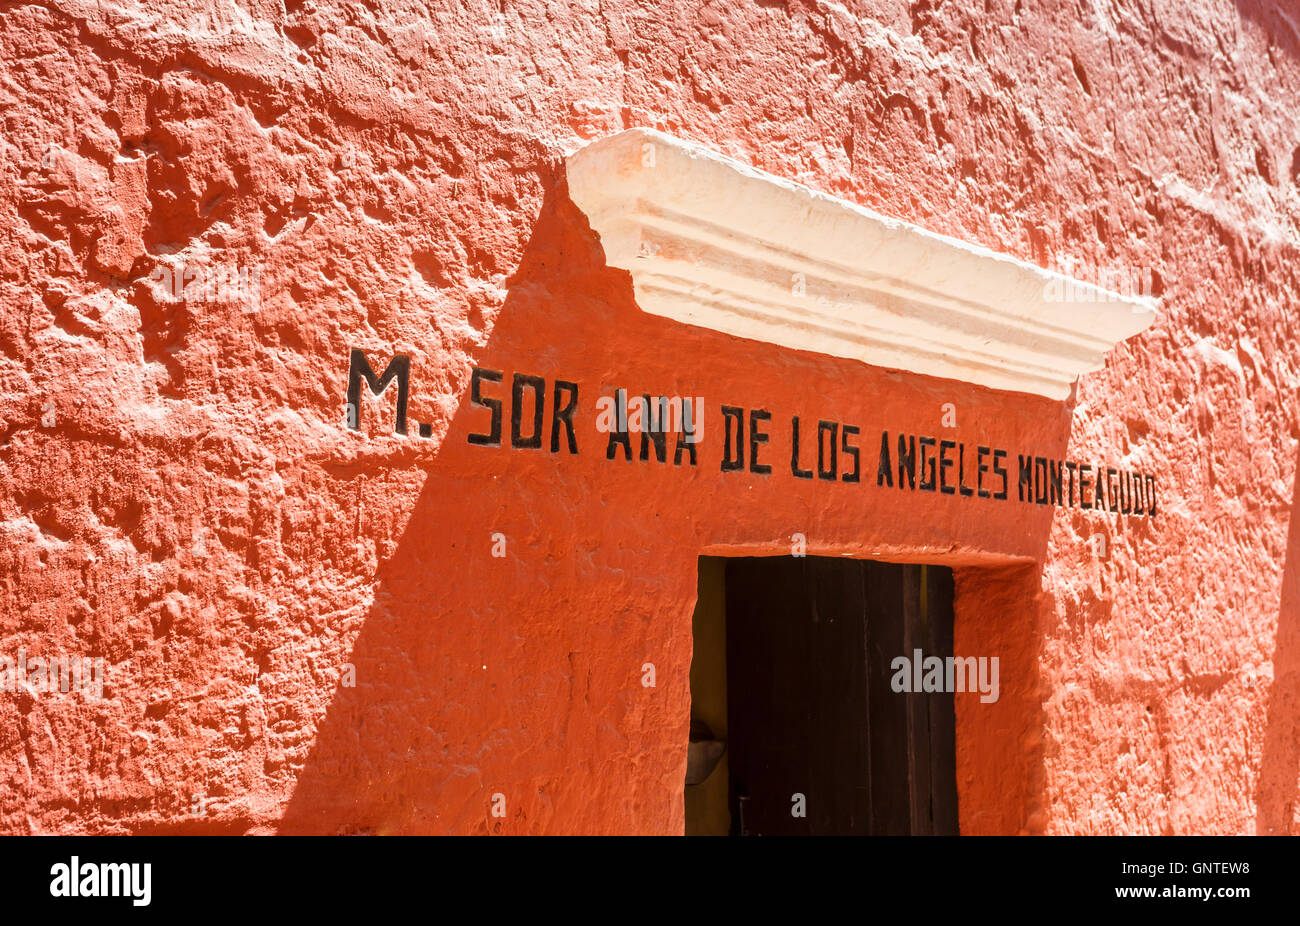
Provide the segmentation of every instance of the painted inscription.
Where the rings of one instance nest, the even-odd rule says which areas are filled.
[[[1113,512],[1126,515],[1155,517],[1159,510],[1155,476],[1100,464],[1014,452],[998,447],[935,436],[884,430],[875,444],[874,473],[877,488]],[[471,445],[578,454],[579,384],[558,378],[549,383],[539,375],[472,367],[468,403],[483,416],[467,438]],[[626,388],[597,403],[605,408],[604,459],[697,467],[704,407],[701,399],[643,395],[629,399]],[[870,472],[858,426],[835,420],[793,417],[788,418],[790,478],[860,484]],[[776,463],[769,445],[778,418],[768,409],[721,404],[718,409],[723,427],[720,472],[768,476],[786,469]],[[349,363],[346,426],[359,431],[363,384],[376,397],[395,384],[397,400],[395,434],[408,435],[409,356],[398,354],[377,375],[362,350],[352,349]],[[417,421],[418,436],[430,438],[433,425]]]

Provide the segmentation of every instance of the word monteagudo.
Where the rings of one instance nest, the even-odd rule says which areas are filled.
[[[1155,477],[1097,464],[1010,452],[1006,449],[939,437],[883,430],[874,447],[876,487],[1003,501],[1013,497],[1019,502],[1106,511],[1128,515],[1154,517],[1158,511]],[[471,445],[537,450],[547,446],[550,453],[578,454],[579,385],[557,378],[549,391],[544,377],[515,372],[508,383],[503,371],[472,367],[469,405],[483,411],[482,429],[467,436]],[[627,416],[628,390],[616,389],[614,399],[616,427],[601,428],[606,460],[636,461],[697,467],[698,435],[691,424],[704,416],[696,401],[641,394],[648,424],[642,427],[639,415]],[[864,482],[863,446],[858,426],[834,420],[805,421],[795,414],[788,419],[789,473],[791,478],[854,484]],[[786,468],[769,446],[777,420],[769,409],[719,405],[723,423],[721,471],[768,475]],[[373,395],[381,395],[394,380],[397,385],[396,434],[406,435],[410,357],[398,353],[380,375],[376,374],[361,349],[351,350],[347,391],[347,427],[359,431],[363,381]],[[669,454],[667,421],[670,402],[682,409],[684,426]],[[420,422],[419,436],[431,437],[433,425]],[[505,436],[504,414],[508,402],[510,415],[509,436]],[[633,449],[632,434],[638,435],[637,453]]]

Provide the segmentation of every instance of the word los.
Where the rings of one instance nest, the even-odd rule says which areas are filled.
[[[964,692],[981,692],[980,703],[993,703],[999,699],[999,657],[923,657],[922,649],[915,649],[911,657],[903,656],[895,657],[889,664],[894,673],[891,679],[891,688],[895,693]]]
[[[131,897],[134,906],[148,906],[151,901],[151,863],[81,863],[78,856],[71,856],[69,863],[57,863],[50,868],[51,875],[50,894],[55,897]]]

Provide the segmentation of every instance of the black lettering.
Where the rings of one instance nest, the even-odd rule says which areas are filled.
[[[698,441],[697,430],[696,411],[693,398],[682,398],[682,432],[691,439],[687,442],[692,445]],[[681,444],[681,436],[677,442]],[[692,457],[695,455],[692,450]]]
[[[646,462],[649,458],[649,447],[652,442],[655,448],[655,458],[661,463],[666,462],[666,430],[668,423],[668,401],[666,396],[656,397],[658,408],[657,416],[650,396],[642,394],[645,421],[640,433],[639,459]]]
[[[860,482],[860,449],[855,445],[849,445],[849,434],[855,435],[861,432],[857,426],[843,425],[841,431],[841,450],[847,456],[851,456],[853,460],[853,469],[851,473],[846,473],[840,478],[845,482],[855,483]]]
[[[1008,475],[1006,469],[1000,466],[999,461],[1007,456],[1006,450],[995,449],[993,452],[993,471],[995,475],[1000,475],[1002,480],[1002,487],[1000,491],[994,493],[992,497],[998,500],[1006,500],[1008,497]]]
[[[770,412],[760,409],[750,411],[750,472],[763,475],[770,474],[772,470],[771,466],[767,464],[758,463],[759,446],[768,442],[769,435],[759,431],[759,421],[770,421],[771,417]]]
[[[887,484],[892,488],[893,484],[892,463],[890,459],[889,436],[887,431],[882,431],[881,444],[878,464],[877,481],[878,487]]]
[[[898,442],[898,457],[899,489],[903,488],[904,474],[908,477],[909,488],[915,490],[917,485],[916,473],[917,452],[915,436],[906,437],[899,433]]]
[[[1035,495],[1034,499],[1037,504],[1048,505],[1048,467],[1046,458],[1036,457],[1034,467]]]
[[[1019,502],[1033,501],[1033,456],[1018,455],[1019,466],[1018,487]]]
[[[1091,480],[1090,476],[1092,468],[1089,464],[1080,464],[1079,467],[1080,488],[1079,492],[1080,508],[1091,508],[1092,506],[1085,498],[1084,492],[1091,487]]]
[[[607,461],[615,458],[617,447],[622,446],[626,461],[631,462],[632,454],[627,422],[627,390],[621,388],[615,390],[615,426],[610,430],[607,446],[606,455]]]
[[[791,467],[792,473],[796,478],[807,479],[813,479],[813,471],[801,469],[798,464],[799,459],[800,439],[800,422],[798,416],[792,417],[792,446]]]
[[[1107,468],[1106,472],[1107,474],[1107,497],[1109,501],[1109,511],[1116,512],[1119,510],[1116,479],[1117,470],[1113,468]]]
[[[988,471],[989,467],[984,461],[985,457],[990,454],[990,448],[983,446],[977,446],[977,493],[979,497],[986,498],[990,498],[991,494],[987,489],[983,488],[983,482],[984,474]]]
[[[512,396],[512,447],[522,449],[538,449],[542,446],[545,382],[543,378],[519,373],[513,375]],[[533,392],[534,400],[534,409],[532,434],[526,438],[522,436],[522,419],[523,393],[525,386]]]
[[[724,448],[724,456],[721,466],[721,471],[737,471],[744,468],[744,459],[743,434],[744,428],[743,409],[725,405],[721,407],[724,420],[725,441]],[[734,451],[735,455],[733,459],[733,438],[731,426],[727,420],[734,420],[735,424]]]
[[[683,450],[689,454],[689,461],[691,466],[695,466],[697,462],[696,455],[696,445],[694,441],[690,440],[690,434],[680,433],[677,438],[674,456],[674,465],[680,466],[682,458]]]
[[[555,453],[559,451],[560,441],[559,428],[563,423],[566,433],[566,439],[569,453],[574,455],[578,452],[573,420],[578,401],[578,387],[576,383],[560,380],[556,380],[553,392],[553,408],[551,429],[550,452]],[[566,403],[561,408],[561,398],[563,392],[567,397]]]
[[[683,398],[683,431],[678,433],[674,454],[674,465],[680,467],[683,451],[689,453],[690,466],[695,466],[697,462],[696,450],[697,436],[697,426],[695,422],[695,410],[693,400],[689,398]]]
[[[958,467],[959,471],[958,476],[958,490],[960,495],[968,497],[974,494],[974,490],[967,486],[964,481],[964,442],[958,445],[959,456]]]
[[[363,377],[372,395],[379,396],[395,378],[398,384],[397,407],[394,432],[403,435],[407,434],[407,412],[410,360],[408,355],[398,354],[393,357],[381,375],[376,376],[362,349],[353,348],[350,353],[347,393],[347,402],[355,413],[351,419],[355,430],[361,430],[361,384]],[[472,379],[480,372],[475,367]],[[498,382],[501,374],[497,372],[496,376]],[[499,426],[497,432],[499,439]]]
[[[490,409],[491,413],[490,431],[487,435],[471,433],[467,439],[470,444],[493,446],[500,446],[502,435],[502,401],[498,399],[481,397],[481,386],[482,382],[501,383],[503,376],[502,372],[474,367],[472,371],[470,397],[472,405]]]
[[[1060,505],[1064,497],[1063,490],[1063,467],[1060,460],[1048,460],[1049,504],[1056,506]]]
[[[837,445],[838,423],[830,421],[818,420],[818,479],[835,481],[837,475]],[[825,466],[825,442],[823,438],[824,433],[830,435],[830,467],[828,471]]]
[[[947,485],[946,470],[952,466],[953,462],[945,456],[948,451],[957,447],[956,442],[944,439],[940,441],[938,469],[939,479],[939,491],[944,494],[954,494],[957,488]]]
[[[1077,468],[1076,464],[1070,461],[1065,461],[1064,466],[1068,475],[1068,502],[1071,507],[1075,507],[1075,473]]]
[[[926,447],[932,448],[936,446],[936,439],[932,437],[920,437],[918,441],[920,445],[920,467],[921,475],[919,487],[921,490],[936,491],[936,461],[932,458],[927,459]]]

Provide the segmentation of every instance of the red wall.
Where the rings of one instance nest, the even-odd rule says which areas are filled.
[[[6,832],[680,833],[697,556],[789,552],[791,533],[806,534],[810,553],[946,563],[957,568],[957,653],[1001,658],[1001,700],[957,697],[959,798],[963,833],[1245,833],[1294,831],[1300,750],[1300,540],[1289,516],[1296,497],[1296,267],[1300,40],[1266,0],[1111,6],[995,0],[972,12],[957,4],[523,4],[382,8],[295,3],[115,14],[81,2],[0,10],[3,243],[0,267],[0,654],[84,654],[105,659],[105,698],[27,690],[0,693],[0,829]],[[1092,280],[1103,269],[1156,280],[1164,314],[1149,332],[1121,345],[1066,403],[878,369],[690,328],[644,314],[565,191],[562,156],[585,141],[635,125],[654,126],[890,215]],[[930,435],[1077,460],[1156,473],[1161,510],[1152,518],[879,488],[874,469],[882,429]],[[577,453],[471,446],[488,417],[467,395],[473,365],[579,384]],[[696,468],[606,459],[593,403],[616,388],[705,399],[705,437]],[[860,485],[790,478],[790,416],[857,424],[865,471]],[[343,426],[350,349],[381,365],[398,352],[411,356],[410,436],[394,436],[392,392],[365,405],[360,433]],[[770,476],[720,471],[721,404],[771,410]],[[255,272],[260,298],[166,298],[156,281],[164,264]],[[956,405],[957,428],[942,428],[942,404]]]

